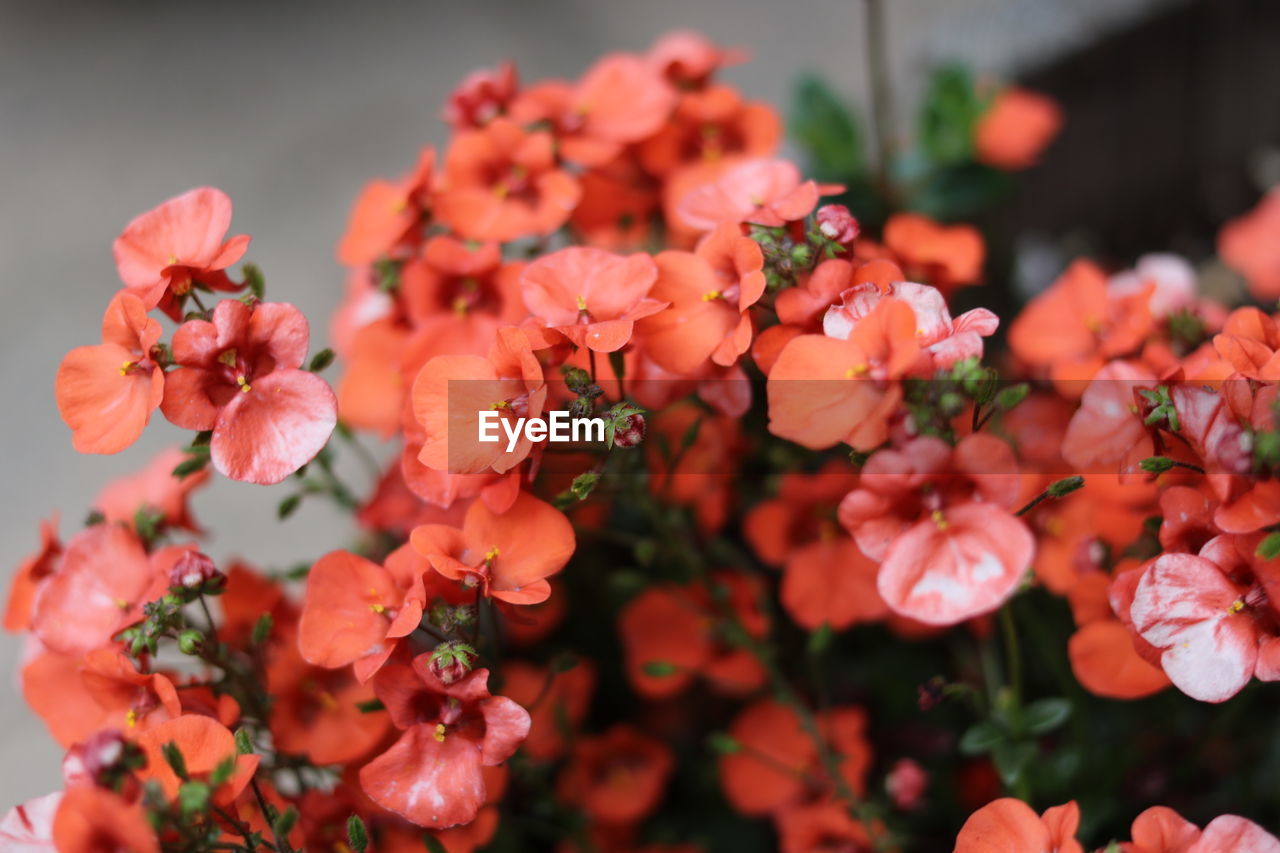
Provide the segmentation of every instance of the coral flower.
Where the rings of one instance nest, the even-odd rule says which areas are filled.
[[[170,421],[185,429],[212,430],[211,457],[215,468],[229,478],[263,485],[278,483],[308,462],[324,447],[336,423],[336,397],[326,382],[313,373],[301,369],[306,353],[309,334],[307,321],[297,309],[287,303],[260,303],[251,308],[238,300],[222,300],[213,311],[212,321],[192,320],[182,324],[173,337],[173,357],[180,368],[169,373],[161,409]]]
[[[298,628],[298,647],[304,660],[321,667],[338,668],[354,663],[358,681],[365,682],[387,661],[400,640],[416,630],[421,620],[426,600],[423,572],[431,568],[406,544],[387,557],[385,567],[346,551],[334,551],[321,558],[308,573],[307,587]]]
[[[976,228],[966,225],[944,226],[922,215],[903,213],[892,216],[884,227],[884,244],[897,258],[908,276],[919,277],[948,292],[958,287],[978,283],[985,258],[985,243]]]
[[[893,611],[926,624],[949,625],[995,609],[1014,593],[1031,565],[1035,542],[1032,532],[1006,508],[1018,497],[1017,465],[1007,443],[982,433],[965,437],[953,450],[938,438],[924,437],[912,440],[902,448],[877,451],[863,467],[859,488],[843,499],[838,515],[866,555],[882,562],[877,582],[880,594]]]
[[[58,523],[56,515],[51,521],[42,521],[40,525],[41,544],[39,550],[22,561],[13,574],[4,614],[3,628],[11,632],[25,631],[30,629],[33,606],[40,589],[48,578],[57,570],[63,550],[58,534]]]
[[[1016,87],[1003,90],[978,121],[975,131],[974,142],[976,159],[985,164],[1010,171],[1025,169],[1035,164],[1041,152],[1058,133],[1063,123],[1062,111],[1054,100],[1044,95]]]
[[[983,308],[974,308],[953,320],[941,291],[931,286],[898,280],[884,288],[871,282],[856,285],[840,293],[840,303],[828,308],[823,318],[823,331],[829,337],[843,340],[849,337],[858,321],[869,314],[882,299],[891,298],[907,303],[915,314],[917,342],[922,349],[920,360],[912,372],[931,377],[935,371],[949,368],[960,360],[983,357],[983,339],[995,333],[1000,321],[993,312]],[[829,261],[831,265],[845,261]]]
[[[518,75],[514,63],[507,61],[492,69],[480,69],[469,73],[449,95],[443,113],[443,118],[455,129],[465,129],[482,127],[504,112],[518,91]]]
[[[668,303],[648,296],[660,273],[651,256],[639,253],[624,257],[594,248],[570,247],[540,258],[527,266],[522,275],[522,290],[525,304],[539,321],[568,338],[574,345],[598,352],[613,352],[623,347],[631,338],[636,321],[661,311]]]
[[[168,571],[183,549],[168,548],[148,557],[139,539],[129,528],[112,524],[99,524],[86,529],[69,541],[60,567],[41,588],[35,603],[31,629],[46,647],[64,653],[83,653],[107,643],[119,631],[141,618],[141,604],[158,597],[168,586]]]
[[[481,768],[500,764],[512,755],[529,732],[530,714],[509,698],[489,694],[487,669],[479,669],[448,685],[431,672],[428,653],[415,658],[411,667],[397,662],[386,666],[374,680],[374,687],[402,735],[390,748],[359,770],[359,779],[364,792],[376,803],[418,825],[431,828],[444,828],[472,821],[486,799],[486,784]]]
[[[147,310],[159,306],[176,321],[180,316],[182,299],[196,285],[214,290],[231,291],[242,286],[228,279],[225,270],[242,257],[250,241],[250,236],[240,235],[224,240],[231,221],[232,205],[227,195],[218,189],[204,187],[188,191],[135,218],[114,242],[113,249],[119,275],[131,293],[139,297]]]
[[[752,816],[770,814],[801,803],[832,784],[826,777],[816,746],[792,709],[772,699],[761,699],[741,711],[730,726],[729,734],[742,748],[719,758],[721,786],[730,805],[740,813]],[[871,748],[866,739],[866,715],[860,708],[843,706],[824,713],[818,722],[832,749],[841,756],[839,771],[855,794],[864,790],[866,774],[871,764]]]
[[[1015,354],[1034,367],[1046,368],[1054,379],[1090,379],[1106,360],[1124,355],[1136,349],[1154,327],[1149,300],[1155,285],[1149,284],[1140,291],[1119,295],[1109,293],[1105,276],[1095,264],[1081,260],[1075,262],[1046,290],[1031,301],[1010,326],[1009,343]],[[1072,397],[1084,390],[1078,387]]]
[[[62,796],[52,823],[52,846],[45,849],[55,849],[61,853],[100,853],[104,851],[129,851],[133,853],[159,853],[161,848],[141,803],[131,802],[107,789],[91,786],[75,786],[66,791]]]
[[[1097,372],[1083,393],[1079,410],[1073,415],[1063,439],[1061,449],[1062,457],[1077,470],[1088,471],[1099,465],[1109,465],[1115,471],[1115,465],[1132,456],[1137,447],[1150,448],[1150,442],[1142,443],[1148,433],[1136,403],[1136,390],[1153,388],[1156,378],[1142,363],[1119,360],[1108,364]]]
[[[713,587],[666,584],[651,586],[629,601],[618,616],[628,678],[636,692],[649,699],[663,699],[679,694],[699,676],[704,676],[719,692],[739,696],[760,687],[765,675],[756,658],[747,650],[727,644],[717,633],[717,610],[714,598],[719,593],[744,629],[755,638],[764,638],[769,623],[759,606],[761,587],[741,575],[724,572],[714,576]]]
[[[387,715],[362,709],[361,705],[376,699],[372,685],[360,683],[350,669],[323,669],[307,665],[295,649],[289,648],[271,660],[268,667],[267,686],[273,700],[270,726],[274,746],[285,753],[306,755],[316,766],[342,764],[360,759],[382,743],[390,725]]]
[[[778,813],[775,823],[779,836],[779,853],[810,853],[838,850],[859,853],[876,849],[865,825],[850,816],[848,807],[839,801],[829,799],[825,801],[788,808]]]
[[[724,67],[746,61],[746,53],[739,48],[720,48],[700,33],[684,30],[676,30],[664,34],[650,48],[647,56],[648,62],[673,84],[683,90],[695,89],[705,84],[714,72]]]
[[[762,158],[775,154],[781,131],[781,123],[775,111],[765,104],[744,102],[740,94],[730,86],[712,85],[703,90],[686,93],[681,97],[672,119],[658,132],[639,145],[637,155],[645,170],[654,175],[666,175],[688,164],[713,163],[729,157]]]
[[[460,581],[468,588],[476,588],[477,594],[516,604],[537,604],[550,596],[548,577],[560,571],[573,553],[576,543],[572,526],[560,510],[522,491],[509,509],[501,514],[494,513],[483,501],[475,501],[468,509],[461,529],[443,525],[426,525],[416,528],[411,535],[411,544],[444,577]]]
[[[653,257],[659,274],[650,294],[653,299],[670,303],[670,307],[639,322],[638,329],[650,358],[662,368],[678,375],[690,375],[709,359],[721,366],[730,366],[749,348],[752,335],[752,323],[747,311],[764,294],[763,254],[755,241],[743,236],[736,225],[727,223],[705,237],[694,252],[666,251]]]
[[[527,709],[531,718],[531,729],[522,746],[522,754],[541,761],[559,758],[571,741],[573,733],[586,717],[596,680],[595,667],[589,659],[580,659],[569,670],[557,671],[514,659],[503,663],[504,691],[511,699]]]
[[[884,442],[888,433],[888,420],[900,398],[900,389],[891,381],[900,378],[916,363],[920,350],[916,334],[916,318],[910,304],[886,298],[854,326],[846,341],[821,335],[800,335],[785,345],[771,369],[767,385],[770,433],[813,449],[822,449],[843,442],[857,449],[869,450]]]
[[[101,345],[78,347],[67,354],[59,367],[55,383],[56,400],[62,418],[73,431],[73,445],[78,452],[108,454],[115,453],[131,445],[143,432],[154,409],[161,404],[165,381],[164,372],[152,357],[152,348],[158,343],[162,330],[158,322],[147,317],[143,301],[123,290],[112,299],[103,318]]]
[[[811,631],[825,625],[834,630],[843,630],[856,623],[876,621],[888,615],[888,609],[877,590],[878,564],[862,553],[856,544],[837,529],[829,531],[819,540],[795,549],[786,562],[780,593],[781,604],[797,623]]]
[[[1250,291],[1257,300],[1268,301],[1280,297],[1280,247],[1274,237],[1280,227],[1280,191],[1274,190],[1263,197],[1252,210],[1229,222],[1222,228],[1218,238],[1218,251],[1224,262],[1246,278]]]
[[[821,195],[840,191],[837,187],[820,186],[812,181],[802,181],[798,167],[785,160],[749,159],[728,167],[710,182],[691,190],[678,203],[678,218],[686,226],[702,232],[709,231],[725,222],[738,223],[744,222],[769,227],[777,227],[803,218],[813,211]]]
[[[956,840],[955,853],[1068,853],[1083,853],[1083,846],[1075,839],[1080,817],[1079,807],[1074,801],[1047,810],[1039,816],[1023,801],[1010,798],[1002,798],[992,802],[972,814],[965,823]]]
[[[569,762],[558,783],[558,794],[567,801],[580,806],[588,815],[604,823],[630,823],[641,819],[653,811],[661,799],[667,780],[674,768],[675,760],[668,746],[626,724],[620,724],[600,735],[579,738],[575,745]]]
[[[168,799],[176,797],[183,781],[175,773],[162,752],[166,744],[173,743],[181,753],[190,779],[206,779],[227,759],[234,759],[234,771],[228,779],[212,791],[213,802],[224,804],[232,802],[249,784],[262,758],[255,754],[239,754],[232,732],[213,718],[197,714],[187,714],[151,728],[137,735],[136,740],[147,756],[146,769],[140,773],[145,779],[155,779]]]
[[[1280,355],[1276,355],[1280,347],[1280,327],[1272,317],[1253,307],[1244,307],[1232,312],[1228,317],[1221,332],[1213,340],[1214,347],[1220,356],[1231,364],[1235,371],[1250,379],[1268,382],[1280,381]]]
[[[667,120],[676,102],[676,92],[660,73],[637,55],[617,54],[603,58],[593,65],[576,84],[569,85],[553,82],[540,85],[522,94],[512,108],[512,113],[526,124],[549,120],[555,129],[559,152],[566,160],[585,166],[601,165],[615,158],[627,144],[643,140],[659,130]]]
[[[423,149],[413,170],[398,181],[373,180],[363,188],[351,212],[346,229],[338,245],[337,258],[342,265],[355,267],[369,264],[391,255],[401,254],[401,247],[411,248],[415,241],[415,228],[419,227],[426,213],[435,169],[435,149],[428,147]]]
[[[441,187],[435,199],[437,217],[464,238],[505,242],[524,237],[550,234],[566,222],[579,199],[581,190],[577,181],[555,163],[554,142],[550,133],[543,131],[528,132],[507,118],[496,118],[482,129],[463,132],[456,136],[446,155]]]
[[[101,512],[106,521],[134,524],[139,510],[153,515],[162,527],[200,533],[199,528],[191,516],[187,501],[192,492],[206,483],[210,475],[206,468],[179,479],[171,472],[188,457],[180,448],[173,447],[160,452],[140,472],[113,480],[103,489],[93,503],[94,510]]]

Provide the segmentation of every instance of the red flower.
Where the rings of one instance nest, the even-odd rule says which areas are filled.
[[[161,409],[170,421],[185,429],[212,430],[211,457],[215,468],[229,478],[259,484],[277,484],[313,458],[325,445],[336,423],[336,398],[326,382],[313,373],[300,369],[306,355],[309,333],[307,321],[297,309],[286,303],[261,303],[252,308],[237,300],[222,300],[214,310],[212,321],[194,320],[184,323],[173,336],[173,356],[180,368],[169,373]]]
[[[176,321],[181,315],[182,298],[196,285],[215,290],[229,291],[239,289],[240,285],[231,281],[224,271],[242,257],[251,238],[242,234],[224,241],[232,216],[232,204],[227,195],[216,188],[203,187],[188,191],[135,218],[114,242],[113,250],[119,274],[131,293],[140,298],[147,309],[159,306]]]
[[[500,764],[512,755],[529,732],[530,714],[509,698],[489,694],[487,669],[479,669],[447,686],[430,672],[430,653],[416,657],[411,665],[391,663],[375,677],[374,687],[396,726],[405,730],[397,742],[359,771],[361,787],[374,802],[418,825],[433,828],[443,828],[472,821],[487,797],[482,767]]]
[[[147,317],[145,305],[135,296],[122,291],[109,303],[102,325],[102,345],[78,347],[67,354],[59,367],[55,384],[57,404],[63,420],[73,430],[73,445],[78,452],[108,454],[115,453],[131,445],[143,432],[154,409],[161,404],[165,381],[164,373],[150,353],[162,334],[161,324]]]

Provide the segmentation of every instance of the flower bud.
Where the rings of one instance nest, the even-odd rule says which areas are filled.
[[[190,655],[195,655],[199,653],[204,638],[200,631],[196,630],[184,630],[178,636],[178,645],[179,649],[183,654]]]
[[[643,441],[646,431],[646,424],[643,414],[632,414],[627,418],[623,427],[615,431],[613,439],[614,445],[621,448],[632,448],[637,446]]]
[[[928,785],[928,774],[917,762],[904,758],[895,763],[886,777],[885,785],[887,793],[896,807],[904,811],[913,811],[919,806]]]
[[[146,758],[140,747],[128,740],[119,729],[102,729],[71,748],[64,761],[63,771],[68,783],[84,781],[110,788],[116,788],[119,781],[131,771],[145,766]]]
[[[446,685],[460,680],[469,673],[477,657],[475,649],[470,645],[456,641],[449,641],[439,644],[431,654],[428,666],[429,671]]]
[[[848,248],[858,236],[861,230],[859,223],[846,206],[838,204],[827,204],[818,208],[815,215],[820,233],[829,240]]]
[[[213,594],[221,592],[226,583],[226,575],[218,570],[211,558],[200,552],[192,550],[184,553],[178,560],[170,571],[169,583],[171,588]]]

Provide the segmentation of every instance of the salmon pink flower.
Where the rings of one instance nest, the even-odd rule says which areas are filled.
[[[575,744],[568,765],[558,780],[558,793],[563,799],[580,807],[595,820],[610,824],[629,824],[644,818],[656,808],[676,763],[669,747],[659,740],[644,734],[627,724],[618,724],[601,735],[580,737]]]
[[[534,87],[521,94],[512,108],[512,115],[527,125],[542,121],[549,122],[554,129],[560,155],[567,160],[587,167],[602,165],[616,158],[626,145],[648,138],[663,126],[676,103],[675,91],[659,72],[636,55],[615,54],[603,58],[590,68],[576,84],[549,82]]]
[[[877,589],[878,564],[861,552],[857,545],[837,529],[828,529],[820,539],[795,549],[786,562],[780,593],[780,602],[794,621],[812,631],[826,625],[835,630],[843,630],[856,623],[877,621],[888,615],[888,609]]]
[[[213,467],[231,479],[260,484],[277,484],[309,461],[324,447],[336,423],[336,398],[327,383],[315,374],[301,369],[306,354],[309,332],[307,321],[297,309],[287,303],[260,303],[252,308],[237,300],[222,300],[213,311],[212,321],[192,320],[182,324],[173,337],[173,357],[179,368],[169,373],[161,409],[172,423],[188,430],[213,430],[210,445]]]
[[[676,30],[664,34],[650,48],[647,55],[647,61],[674,85],[682,90],[696,89],[704,85],[713,74],[721,68],[746,61],[746,53],[738,48],[720,48],[698,32],[684,30]]]
[[[412,546],[444,577],[461,582],[481,595],[516,604],[537,604],[550,596],[548,577],[561,570],[575,549],[575,538],[571,523],[558,509],[522,491],[508,510],[500,514],[494,512],[482,501],[474,501],[468,509],[461,529],[444,525],[426,525],[416,528],[411,535]]]
[[[975,157],[978,161],[997,168],[1012,171],[1025,169],[1035,164],[1041,152],[1058,133],[1063,122],[1062,111],[1054,100],[1044,95],[1013,86],[1000,92],[979,120],[974,130]]]
[[[142,778],[155,780],[167,798],[175,799],[182,783],[164,756],[163,747],[172,742],[181,753],[190,779],[205,780],[227,759],[235,760],[231,777],[212,790],[212,799],[217,804],[229,804],[249,785],[262,757],[256,754],[239,754],[232,732],[214,718],[197,714],[186,714],[153,727],[136,735],[135,742],[146,752],[147,765],[139,774]]]
[[[1280,298],[1280,248],[1273,237],[1280,226],[1280,190],[1272,190],[1265,195],[1253,209],[1227,223],[1218,235],[1218,251],[1224,262],[1246,278],[1250,291],[1256,299],[1264,301]]]
[[[872,311],[884,299],[895,299],[909,304],[916,318],[916,338],[921,350],[921,357],[912,372],[924,376],[932,376],[934,372],[952,367],[956,362],[971,358],[981,359],[983,352],[983,338],[994,334],[1000,321],[990,310],[982,308],[971,309],[953,320],[941,291],[928,285],[899,281],[882,288],[871,282],[856,285],[840,294],[840,304],[829,307],[823,318],[823,330],[828,337],[844,340],[850,336],[855,325]]]
[[[161,404],[165,380],[164,371],[151,354],[162,333],[160,324],[146,316],[146,308],[139,298],[122,290],[109,304],[102,323],[102,345],[76,347],[62,360],[55,382],[55,393],[60,415],[73,432],[73,445],[78,452],[107,454],[116,453],[132,444],[143,432],[154,409]]]
[[[418,825],[430,828],[444,828],[472,821],[487,797],[482,768],[500,764],[512,755],[529,732],[530,715],[508,697],[491,695],[488,686],[489,670],[477,669],[459,681],[446,685],[430,672],[429,653],[416,657],[411,666],[395,662],[382,669],[374,680],[374,686],[394,724],[405,731],[390,748],[359,770],[361,788],[374,802]]]
[[[483,128],[457,134],[446,155],[441,187],[435,197],[436,213],[440,220],[466,239],[507,242],[523,237],[549,235],[567,221],[582,192],[576,179],[556,165],[553,138],[547,131],[526,131],[507,118],[496,118]]]
[[[456,130],[480,128],[504,113],[518,90],[518,77],[515,65],[507,60],[494,69],[479,69],[468,74],[449,95],[442,117]]]
[[[1253,307],[1242,307],[1231,313],[1227,319],[1221,333],[1214,337],[1213,344],[1218,354],[1243,376],[1255,380],[1269,382],[1280,381],[1280,327],[1272,317]]]
[[[58,568],[63,550],[58,534],[58,521],[56,515],[51,521],[42,521],[40,525],[41,544],[39,550],[24,560],[14,572],[5,609],[3,624],[4,629],[11,632],[26,631],[30,629],[33,606],[42,585]]]
[[[306,755],[316,765],[346,764],[364,757],[382,743],[390,727],[390,722],[385,714],[368,712],[360,707],[376,698],[373,686],[358,681],[359,661],[354,669],[323,669],[308,665],[295,648],[287,647],[268,661],[267,688],[274,700],[269,722],[274,747],[286,753]]]
[[[504,442],[479,442],[480,412],[497,411],[503,420],[541,417],[547,394],[542,368],[532,351],[526,334],[514,326],[501,329],[487,357],[472,355],[440,355],[426,362],[416,376],[410,394],[413,417],[423,432],[418,461],[432,469],[453,474],[478,474],[488,471],[504,473],[518,466],[532,451],[532,442],[523,433],[513,450],[507,453]]]
[[[337,248],[337,260],[345,266],[358,267],[392,256],[399,256],[412,249],[421,238],[418,233],[427,214],[434,180],[436,155],[434,148],[426,147],[421,152],[414,168],[398,181],[372,180],[362,189],[351,212],[346,229]]]
[[[204,187],[188,191],[135,218],[114,242],[113,250],[120,277],[130,292],[141,299],[146,310],[159,306],[175,320],[180,317],[183,298],[194,286],[223,291],[234,291],[243,286],[230,280],[224,271],[242,257],[251,239],[247,234],[225,239],[232,218],[232,205],[228,196],[219,189]]]
[[[821,195],[839,192],[842,188],[817,184],[811,180],[803,182],[797,166],[785,160],[749,159],[727,167],[713,180],[688,192],[678,203],[678,215],[683,224],[700,232],[710,231],[723,223],[747,223],[769,227],[776,227],[802,219],[814,210]]]
[[[1120,845],[1123,853],[1185,853],[1202,836],[1199,828],[1168,807],[1154,806],[1144,811],[1135,818],[1131,826],[1132,841]]]
[[[622,348],[631,338],[635,322],[663,310],[669,303],[648,296],[658,277],[658,267],[649,255],[639,253],[624,257],[594,248],[570,247],[538,259],[525,268],[521,281],[525,304],[538,320],[566,337],[576,346],[599,352],[612,352]]]
[[[1129,611],[1135,631],[1160,653],[1160,664],[1174,685],[1191,697],[1205,702],[1222,702],[1239,692],[1256,674],[1266,680],[1280,679],[1280,671],[1274,668],[1271,650],[1260,656],[1260,645],[1276,643],[1275,613],[1268,594],[1269,571],[1259,581],[1240,583],[1237,579],[1250,577],[1250,567],[1257,561],[1247,543],[1227,534],[1208,541],[1198,554],[1163,553],[1141,575]]]
[[[1036,540],[1025,524],[1007,509],[1018,496],[1019,482],[1013,452],[1005,442],[981,433],[965,437],[953,450],[938,438],[924,437],[911,440],[901,449],[878,450],[863,467],[859,488],[847,495],[840,505],[839,518],[868,557],[882,561],[876,583],[881,596],[894,612],[931,625],[950,625],[995,609],[1015,592],[1031,565]]]
[[[767,387],[770,432],[812,449],[822,449],[843,442],[857,449],[870,450],[884,442],[888,434],[888,419],[893,415],[902,393],[895,381],[905,375],[919,357],[915,314],[907,303],[894,299],[885,299],[855,325],[845,341],[823,335],[800,335],[786,344],[770,371]]]
[[[405,544],[386,558],[385,567],[346,551],[334,551],[321,558],[308,573],[307,587],[298,628],[298,647],[304,660],[315,665],[332,669],[354,664],[358,681],[365,682],[388,660],[400,640],[418,628],[427,601],[423,573],[431,570],[427,562]]]
[[[972,814],[965,823],[956,840],[955,853],[1060,853],[1083,853],[1083,848],[1075,837],[1080,817],[1078,805],[1074,801],[1046,810],[1043,815],[1038,815],[1023,801],[1011,798],[1002,798],[992,802]]]
[[[776,151],[781,133],[781,122],[774,110],[766,104],[744,101],[735,89],[722,85],[712,85],[703,89],[682,94],[670,121],[637,147],[637,158],[650,175],[667,176],[678,169],[701,163],[713,164],[727,158],[762,158],[772,156]]]
[[[979,230],[969,225],[942,225],[922,215],[902,212],[891,217],[884,227],[884,244],[897,259],[908,276],[921,278],[946,292],[980,281],[985,258],[985,246]]]
[[[155,833],[140,802],[130,802],[120,795],[105,788],[83,785],[71,787],[63,793],[53,820],[51,849],[55,849],[61,853],[95,853],[106,850],[114,851],[125,850],[135,853],[159,853],[161,849]]]
[[[156,517],[162,527],[197,533],[201,531],[191,515],[186,501],[193,491],[207,483],[210,475],[206,468],[179,479],[171,472],[188,457],[180,448],[173,447],[160,452],[139,472],[114,480],[103,489],[95,500],[93,506],[109,522],[118,522],[133,525],[140,510]]]
[[[667,251],[653,257],[659,274],[650,294],[653,299],[670,303],[668,308],[640,321],[638,330],[650,357],[662,368],[678,375],[692,374],[709,359],[720,366],[730,366],[749,348],[753,329],[748,310],[764,293],[763,255],[756,241],[742,235],[736,225],[725,224],[703,238],[695,252]]]
[[[1094,466],[1128,461],[1127,470],[1136,464],[1135,451],[1144,458],[1150,455],[1151,443],[1144,440],[1148,433],[1137,403],[1137,391],[1154,387],[1157,377],[1140,362],[1117,360],[1100,369],[1089,383],[1081,398],[1081,405],[1070,421],[1061,446],[1062,457],[1077,470],[1088,471]]]
[[[71,539],[58,569],[45,583],[38,594],[32,619],[32,630],[46,647],[67,654],[83,653],[108,643],[115,634],[141,618],[141,605],[160,596],[168,588],[168,570],[185,549],[168,548],[148,557],[134,531],[120,525],[100,524],[88,528]]]
[[[527,709],[531,717],[531,729],[522,746],[522,754],[538,760],[551,760],[559,757],[566,749],[573,733],[586,717],[596,681],[595,667],[589,659],[580,659],[568,670],[558,671],[515,659],[503,663],[504,691],[511,699]]]

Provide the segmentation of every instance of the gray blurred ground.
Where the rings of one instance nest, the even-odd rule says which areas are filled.
[[[477,0],[452,4],[317,2],[230,3],[118,2],[89,3],[3,0],[0,4],[0,456],[0,577],[37,545],[37,522],[59,509],[64,535],[77,530],[92,498],[107,480],[138,467],[179,434],[158,418],[140,444],[115,457],[77,456],[53,405],[52,380],[58,361],[70,347],[97,342],[101,310],[117,286],[109,244],[131,216],[194,185],[211,184],[227,190],[236,205],[233,232],[255,235],[248,256],[266,271],[270,298],[297,303],[313,321],[313,348],[323,347],[329,316],[343,283],[331,250],[355,193],[369,176],[398,174],[410,165],[420,144],[444,139],[438,107],[466,71],[511,57],[526,79],[575,75],[604,50],[641,50],[668,28],[698,28],[720,42],[748,47],[755,59],[727,75],[750,95],[781,105],[798,73],[817,70],[848,96],[865,102],[863,10],[857,0],[647,0],[628,3],[579,0]],[[981,71],[1004,73],[1047,61],[1163,2],[1149,0],[890,0],[888,21],[894,83],[906,117],[923,73],[939,59],[965,59]],[[263,566],[283,566],[339,545],[348,530],[339,518],[311,505],[283,525],[273,519],[280,492],[221,482],[196,497],[195,512],[214,534],[206,547],[216,558],[238,555]],[[58,787],[60,752],[25,708],[13,684],[20,644],[5,636],[0,651],[7,679],[0,701],[0,808]]]

